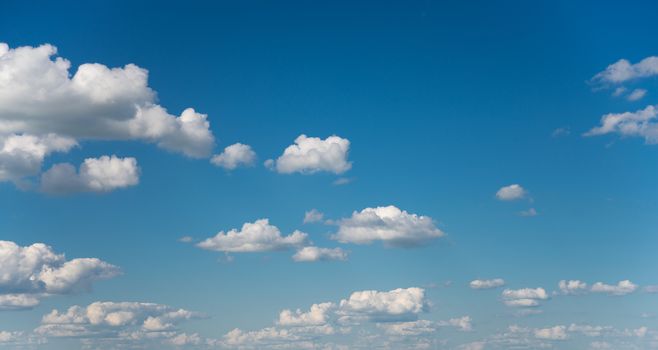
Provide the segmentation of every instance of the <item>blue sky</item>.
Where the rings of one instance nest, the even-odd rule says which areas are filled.
[[[647,349],[658,345],[658,278],[652,270],[656,264],[658,113],[657,4],[648,1],[612,2],[435,1],[233,2],[64,2],[8,1],[0,12],[0,59],[0,348],[75,349],[79,348],[348,349],[505,349],[551,347],[557,349]],[[305,212],[322,213],[305,224]]]

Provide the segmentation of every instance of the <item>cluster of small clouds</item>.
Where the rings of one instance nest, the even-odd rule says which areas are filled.
[[[229,145],[219,154],[211,155],[216,142],[207,116],[187,107],[180,115],[173,115],[157,103],[157,94],[148,84],[148,71],[133,64],[113,68],[97,63],[80,65],[73,73],[70,61],[57,55],[57,48],[49,44],[11,48],[5,43],[0,44],[0,182],[9,181],[22,188],[36,189],[53,194],[89,192],[105,192],[137,185],[139,181],[139,169],[135,158],[104,155],[88,158],[78,167],[69,163],[56,164],[39,176],[40,186],[33,186],[32,179],[41,173],[45,159],[53,153],[67,153],[79,145],[79,141],[109,140],[122,141],[139,141],[156,144],[160,148],[194,158],[210,158],[210,163],[228,170],[255,165],[257,156],[251,146],[240,143]],[[335,135],[322,139],[301,134],[276,160],[266,160],[266,165],[281,174],[300,173],[309,174],[324,171],[342,175],[353,165],[348,159],[350,140]]]
[[[578,280],[561,280],[558,284],[560,294],[567,295],[581,295],[589,292],[606,294],[614,296],[621,296],[633,293],[640,287],[629,280],[624,280],[612,285],[601,282],[594,283],[591,287],[585,282]]]
[[[632,329],[619,329],[609,326],[597,326],[573,323],[569,325],[557,325],[540,328],[534,328],[515,325],[508,326],[506,330],[479,341],[466,344],[460,349],[511,348],[556,348],[556,342],[563,342],[582,336],[581,342],[586,342],[589,337],[591,349],[606,349],[610,348],[621,349],[633,349],[644,348],[654,341],[644,342],[648,334],[654,333],[644,326]],[[637,342],[629,344],[628,340]],[[593,337],[599,340],[592,341]]]
[[[53,310],[42,317],[40,326],[34,330],[34,334],[49,338],[57,338],[102,339],[128,343],[139,342],[143,346],[145,341],[155,341],[159,343],[178,346],[189,345],[201,345],[202,339],[196,334],[187,334],[180,331],[177,325],[187,320],[206,317],[202,314],[182,309],[178,309],[165,305],[151,303],[133,302],[95,302],[85,306],[72,306],[65,311]]]
[[[409,213],[394,206],[368,208],[353,212],[352,216],[335,221],[327,220],[331,224],[336,224],[338,228],[337,232],[330,237],[340,243],[369,244],[378,241],[389,247],[411,247],[423,245],[434,239],[442,237],[444,233],[437,228],[432,218],[425,216]],[[233,229],[226,232],[222,230],[214,236],[207,238],[196,244],[198,248],[227,253],[248,253],[282,251],[297,249],[292,259],[297,262],[309,262],[334,260],[341,261],[347,260],[348,254],[345,250],[339,247],[332,248],[318,247],[313,245],[307,233],[297,230],[288,235],[283,235],[279,229],[264,218],[251,223],[244,223],[241,229]],[[324,214],[315,209],[305,213],[304,224],[324,221]],[[192,241],[192,237],[184,237],[181,241],[188,243]]]
[[[603,115],[600,120],[600,125],[592,128],[582,135],[588,137],[609,134],[617,134],[623,137],[642,137],[648,145],[658,143],[658,129],[656,106],[649,105],[644,108],[633,112],[611,113]],[[658,57],[651,56],[633,64],[624,58],[610,65],[603,71],[595,75],[592,80],[596,85],[606,87],[612,85],[617,85],[645,78],[658,76]],[[617,86],[613,92],[613,96],[619,96],[626,95],[626,99],[630,101],[637,101],[645,97],[647,93],[647,89],[636,88],[628,93],[628,89],[623,86]]]
[[[327,337],[336,336],[344,338],[351,334],[362,338],[367,332],[369,326],[373,325],[385,335],[398,338],[416,339],[424,335],[435,334],[441,327],[448,327],[460,331],[471,331],[473,327],[471,318],[466,316],[440,321],[417,319],[421,314],[427,311],[428,307],[424,289],[413,287],[382,291],[370,290],[353,292],[349,297],[336,302],[326,302],[314,304],[306,311],[300,309],[294,310],[285,309],[281,311],[275,325],[258,330],[246,331],[239,329],[233,329],[220,340],[225,347],[250,349],[265,348],[285,348],[334,349],[343,349],[340,345],[329,342]],[[349,344],[344,347],[350,348]]]
[[[96,258],[81,258],[66,260],[65,255],[55,253],[52,248],[42,243],[36,243],[29,246],[21,246],[11,241],[0,241],[0,310],[28,309],[37,306],[41,299],[53,295],[61,295],[89,291],[94,281],[112,278],[120,274],[118,267]]]

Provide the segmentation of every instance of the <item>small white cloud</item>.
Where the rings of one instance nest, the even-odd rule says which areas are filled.
[[[418,314],[426,310],[427,306],[424,289],[412,287],[404,289],[400,288],[386,292],[382,292],[373,290],[360,291],[352,293],[348,299],[341,300],[339,307],[339,313],[348,318],[365,318],[376,321],[408,321],[415,320]]]
[[[334,260],[343,261],[347,260],[348,255],[345,251],[340,248],[320,248],[312,246],[308,246],[301,249],[297,251],[295,255],[293,255],[293,260],[297,262],[307,262],[326,261],[330,261]]]
[[[354,180],[351,178],[340,177],[332,182],[333,185],[338,186],[345,185],[350,183]]]
[[[558,284],[559,289],[561,294],[568,295],[574,295],[583,294],[587,292],[588,284],[579,280],[561,280]]]
[[[183,236],[178,239],[179,242],[185,243],[189,243],[193,241],[193,237],[189,236]]]
[[[625,87],[621,86],[619,87],[618,87],[613,91],[612,96],[617,97],[618,97],[624,94],[627,90]]]
[[[396,247],[421,245],[429,241],[444,236],[443,232],[436,227],[432,218],[426,216],[411,214],[394,206],[385,206],[387,207],[366,208],[359,212],[355,211],[350,218],[341,219],[338,223],[339,227],[338,232],[332,237],[343,243],[368,244],[378,240],[383,242],[387,245]]]
[[[603,293],[616,296],[620,296],[632,293],[636,291],[638,287],[637,285],[628,280],[622,280],[617,283],[617,285],[610,285],[599,282],[593,284],[591,288],[591,292],[596,293]]]
[[[53,134],[49,134],[44,136],[22,135],[2,135],[0,132],[0,182],[5,181],[19,182],[24,177],[36,175],[40,172],[45,157],[54,152],[67,152],[78,144],[74,139]],[[0,124],[3,122],[0,117]]]
[[[320,222],[324,219],[324,214],[316,209],[312,209],[309,211],[305,212],[303,223],[305,223],[303,224]]]
[[[519,212],[519,215],[525,217],[533,217],[538,215],[538,213],[535,208],[529,208],[528,210],[524,210]]]
[[[239,143],[237,143],[226,147],[221,154],[215,155],[211,158],[210,162],[216,166],[229,170],[233,170],[240,166],[252,166],[256,159],[256,153],[252,150],[251,146]]]
[[[617,84],[636,79],[650,77],[658,74],[658,57],[654,56],[650,56],[635,64],[631,64],[628,60],[622,59],[610,65],[603,71],[595,75],[592,79],[593,83],[604,84]]]
[[[497,191],[496,196],[499,200],[506,201],[516,200],[521,199],[525,197],[527,193],[524,188],[517,184],[513,184],[511,185],[502,187]]]
[[[629,137],[633,136],[638,137],[643,137],[648,144],[653,144],[658,143],[658,124],[655,120],[658,116],[658,109],[650,105],[644,109],[633,112],[626,112],[617,114],[613,113],[604,115],[601,119],[600,126],[594,127],[582,135],[586,137],[603,135],[612,133],[616,133],[622,136]]]
[[[642,89],[635,89],[627,96],[627,100],[632,101],[636,101],[641,99],[646,95],[647,91],[648,90]]]
[[[41,187],[42,191],[50,193],[59,194],[82,192],[109,192],[113,190],[137,185],[139,182],[139,175],[140,171],[135,158],[130,157],[122,158],[113,155],[111,156],[102,156],[99,158],[87,158],[80,167],[79,172],[69,163],[61,163],[53,166],[41,176]]]
[[[221,231],[215,236],[206,239],[196,245],[202,249],[226,252],[259,252],[283,250],[294,248],[304,245],[307,241],[307,234],[299,231],[296,231],[287,236],[282,236],[280,231],[276,226],[270,225],[268,219],[261,219],[251,223],[244,223],[241,230],[233,229],[227,232]]]
[[[539,301],[543,300],[547,300],[549,297],[547,292],[542,288],[522,288],[524,289],[513,290],[507,289],[502,292],[503,301],[507,306],[518,307],[532,307],[539,306]]]
[[[552,133],[551,134],[552,137],[556,138],[570,135],[571,131],[569,127],[559,127],[561,128],[554,129]]]
[[[470,288],[475,289],[491,289],[503,286],[505,285],[505,281],[504,280],[500,278],[495,278],[497,279],[482,280],[478,279],[474,280],[469,283]]]
[[[329,320],[329,311],[333,310],[336,306],[332,303],[328,302],[327,303],[313,304],[308,312],[303,312],[298,309],[294,312],[287,309],[280,312],[279,319],[277,323],[282,326],[318,326],[326,324]]]
[[[563,340],[567,339],[567,334],[565,326],[554,326],[554,327],[539,329],[535,329],[534,332],[535,337],[539,339],[554,340]]]
[[[288,146],[277,160],[267,160],[264,166],[274,169],[278,172],[284,174],[288,174],[297,172],[305,174],[310,174],[322,171],[331,172],[337,174],[341,174],[351,169],[352,163],[347,160],[350,144],[350,140],[336,136],[330,136],[323,140],[316,137],[308,137],[302,134],[295,140],[295,144]]]

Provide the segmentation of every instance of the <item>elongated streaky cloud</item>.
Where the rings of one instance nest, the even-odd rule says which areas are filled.
[[[497,279],[481,280],[479,279],[471,281],[469,284],[470,288],[475,289],[491,289],[503,286],[505,285],[505,281],[504,280],[500,278],[495,278]]]
[[[74,166],[68,163],[61,163],[55,165],[41,175],[41,187],[42,191],[50,193],[100,192],[108,192],[113,190],[137,185],[139,182],[139,170],[136,159],[131,157],[121,158],[114,155],[110,156],[103,156],[99,158],[87,158],[80,167],[79,172],[77,172]]]
[[[528,192],[524,188],[517,184],[513,184],[511,185],[502,187],[497,191],[496,196],[499,200],[506,201],[516,200],[524,198]]]
[[[632,101],[637,101],[641,99],[646,95],[647,91],[648,90],[642,89],[635,89],[627,96],[627,100]]]
[[[232,170],[242,166],[252,166],[256,159],[256,153],[252,150],[251,146],[240,143],[237,143],[226,147],[221,154],[215,155],[210,159],[211,163],[217,166],[228,170]]]
[[[304,247],[296,252],[293,256],[293,260],[297,262],[307,262],[326,261],[335,260],[342,261],[347,260],[348,254],[343,249],[339,248],[321,248],[313,246],[307,246],[309,247]]]
[[[89,290],[94,281],[115,277],[120,273],[119,268],[115,266],[96,258],[80,258],[67,261],[63,254],[57,254],[48,246],[42,243],[36,243],[29,246],[22,247],[11,241],[0,241],[0,309],[21,309],[34,307],[38,304],[40,299],[48,295],[67,294]]]
[[[629,294],[635,292],[638,288],[638,286],[629,280],[623,280],[614,285],[609,285],[602,282],[598,282],[593,284],[591,288],[591,292],[596,293],[603,293],[611,295],[619,296]]]
[[[654,56],[643,58],[640,62],[633,64],[629,61],[625,59],[621,59],[614,63],[609,65],[605,70],[595,75],[592,79],[593,82],[603,84],[617,84],[640,78],[644,78],[658,75],[658,57]]]
[[[57,49],[49,44],[11,48],[6,43],[0,43],[0,71],[4,78],[0,80],[0,181],[17,181],[23,177],[37,174],[45,157],[53,152],[66,152],[80,140],[138,140],[156,144],[162,148],[192,157],[208,157],[214,144],[214,137],[210,130],[206,115],[198,113],[189,107],[178,116],[170,114],[161,106],[156,103],[156,93],[148,85],[148,71],[133,64],[118,68],[111,68],[97,63],[80,65],[75,72],[71,72],[71,63],[64,58],[56,57]]]
[[[215,236],[208,238],[196,245],[202,249],[226,252],[259,252],[285,250],[302,246],[307,242],[307,234],[300,231],[295,231],[291,234],[287,236],[282,236],[280,231],[277,227],[270,224],[268,219],[261,219],[251,223],[245,223],[240,230],[234,229],[227,232],[221,231]]]
[[[442,231],[437,228],[432,218],[427,216],[411,214],[392,205],[387,207],[365,208],[359,212],[355,211],[351,217],[342,219],[338,222],[339,228],[333,238],[343,243],[367,244],[377,241],[381,241],[388,246],[399,247],[419,246],[444,235]]]
[[[333,135],[324,139],[316,137],[309,137],[302,134],[294,140],[295,144],[288,146],[284,151],[282,155],[275,160],[266,160],[265,165],[283,174],[297,173],[310,174],[322,171],[331,172],[337,174],[341,174],[351,169],[352,163],[347,160],[350,146],[350,140]]]
[[[591,129],[582,135],[587,137],[592,136],[596,136],[614,133],[626,137],[644,137],[646,144],[654,144],[658,143],[658,123],[656,119],[658,118],[658,107],[650,105],[643,109],[634,112],[614,113],[604,115],[600,121],[600,125]]]

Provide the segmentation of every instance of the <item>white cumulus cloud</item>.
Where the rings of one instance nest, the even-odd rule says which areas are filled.
[[[654,56],[643,58],[640,62],[633,64],[629,61],[625,59],[621,59],[610,65],[603,71],[595,75],[592,79],[593,82],[605,84],[605,83],[620,84],[634,79],[650,77],[658,74],[658,57]]]
[[[240,143],[236,143],[232,145],[227,146],[221,154],[215,155],[210,159],[211,163],[219,167],[229,170],[233,170],[240,166],[249,166],[253,165],[256,159],[256,153],[252,150],[251,146]]]
[[[525,189],[518,184],[513,184],[511,185],[502,187],[497,191],[496,196],[499,200],[508,201],[521,199],[525,197],[527,193]]]
[[[428,305],[425,299],[425,291],[421,288],[411,287],[413,288],[400,288],[385,292],[373,290],[360,291],[352,293],[348,299],[341,300],[339,306],[339,311],[343,316],[358,318],[364,317],[372,320],[399,321],[408,321],[415,320],[420,312],[425,311]]]
[[[548,299],[549,297],[547,292],[542,288],[524,288],[522,289],[513,290],[509,289],[505,289],[502,293],[503,302],[508,306],[517,307],[534,307],[539,305],[539,301]]]
[[[67,260],[63,254],[57,254],[48,246],[42,243],[36,243],[29,246],[22,247],[11,241],[0,241],[0,309],[17,309],[30,308],[36,306],[42,297],[55,294],[67,294],[89,290],[93,281],[115,277],[120,273],[117,267],[96,258],[82,258]]]
[[[192,108],[185,109],[179,116],[169,114],[166,109],[156,103],[156,93],[148,85],[148,71],[133,64],[113,69],[99,63],[83,64],[73,71],[70,61],[57,56],[57,49],[49,44],[11,48],[6,43],[0,43],[0,181],[12,181],[19,184],[23,178],[38,174],[45,157],[54,152],[67,152],[81,140],[137,140],[156,144],[161,148],[198,158],[209,156],[214,145],[214,136],[210,130],[206,115],[195,112]]]
[[[136,159],[131,157],[121,158],[114,155],[110,156],[102,156],[98,158],[86,158],[78,171],[76,171],[75,167],[68,163],[62,163],[54,165],[41,175],[41,187],[42,191],[50,193],[101,192],[108,192],[113,190],[137,185],[139,182],[139,169]]]
[[[226,252],[259,252],[283,250],[294,248],[304,245],[307,241],[307,234],[299,231],[296,231],[287,236],[282,236],[280,231],[276,226],[270,225],[268,219],[261,219],[251,223],[245,223],[240,230],[234,229],[227,232],[221,231],[215,236],[205,239],[196,245],[203,249]]]
[[[592,285],[591,290],[594,293],[603,293],[611,295],[620,296],[632,293],[637,290],[638,286],[629,280],[623,280],[614,285],[609,285],[601,282],[597,282]]]
[[[591,129],[582,135],[587,137],[592,136],[596,136],[615,133],[625,137],[640,137],[644,138],[646,143],[650,144],[654,144],[658,143],[658,124],[656,120],[658,116],[658,109],[654,106],[650,105],[643,109],[634,112],[614,113],[607,114],[601,117],[600,125]]]
[[[335,260],[342,261],[347,260],[348,254],[347,252],[340,248],[321,248],[313,246],[308,246],[302,248],[296,252],[293,256],[293,260],[297,262],[304,262],[327,261]]]
[[[324,171],[341,174],[351,169],[352,163],[347,160],[349,151],[350,144],[350,140],[333,135],[324,139],[313,137],[309,137],[303,134],[295,139],[295,144],[288,146],[284,151],[282,155],[275,160],[270,160],[266,161],[266,166],[271,167],[280,173],[287,174],[298,172],[308,174]]]
[[[586,293],[588,289],[588,284],[579,280],[561,280],[558,284],[559,289],[562,294],[567,295],[574,295]]]
[[[324,214],[316,209],[312,209],[309,211],[305,212],[303,223],[305,223],[303,224],[320,222],[324,219]]]
[[[387,207],[366,208],[359,212],[355,211],[350,218],[341,219],[338,223],[339,227],[338,232],[332,237],[343,243],[368,244],[374,241],[381,241],[390,246],[417,246],[445,235],[436,225],[431,217],[409,213],[394,206],[385,206]]]

